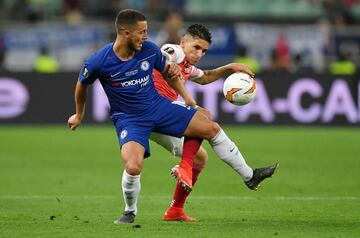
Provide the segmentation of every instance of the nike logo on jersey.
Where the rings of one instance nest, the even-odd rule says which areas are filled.
[[[230,152],[233,152],[236,147],[234,146],[231,150],[230,148]]]
[[[111,74],[110,76],[111,78],[116,76],[120,74],[122,72],[118,72],[114,74]]]

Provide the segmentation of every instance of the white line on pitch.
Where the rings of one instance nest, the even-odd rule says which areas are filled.
[[[342,200],[360,200],[360,197],[352,196],[334,196],[330,197],[312,196],[282,196],[262,197],[240,196],[195,196],[197,195],[189,197],[193,200],[255,200],[302,200],[304,201],[309,200],[313,201],[320,200],[320,201],[325,200],[335,200],[333,201]],[[123,197],[119,193],[119,196],[103,195],[0,195],[0,200],[23,199],[57,199],[55,198],[64,199],[119,199]],[[147,199],[170,199],[171,195],[165,196],[167,195],[153,195],[155,196],[148,195],[140,196],[140,198]]]

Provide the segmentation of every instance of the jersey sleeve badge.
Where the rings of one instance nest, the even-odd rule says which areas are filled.
[[[89,72],[87,68],[85,67],[83,67],[82,71],[82,75],[86,78],[88,78],[89,74]]]
[[[165,52],[171,55],[175,53],[175,50],[171,47],[166,47],[164,50]]]

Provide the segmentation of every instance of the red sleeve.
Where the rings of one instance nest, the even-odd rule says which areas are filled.
[[[153,76],[154,84],[159,94],[173,101],[177,100],[178,96],[178,93],[170,86],[169,86],[167,82],[163,77],[161,73],[155,70],[153,70]]]

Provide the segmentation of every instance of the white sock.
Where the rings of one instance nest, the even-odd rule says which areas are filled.
[[[218,156],[219,158],[229,165],[242,177],[245,182],[251,179],[253,175],[253,169],[247,165],[245,160],[237,147],[234,142],[229,139],[222,129],[220,129],[219,133],[211,139],[210,138],[209,142],[212,147],[214,151]]]
[[[140,183],[140,175],[138,175],[134,176],[130,175],[124,170],[122,178],[122,188],[125,205],[125,211],[134,211],[135,215],[137,212],[137,201],[140,191],[141,186]]]

